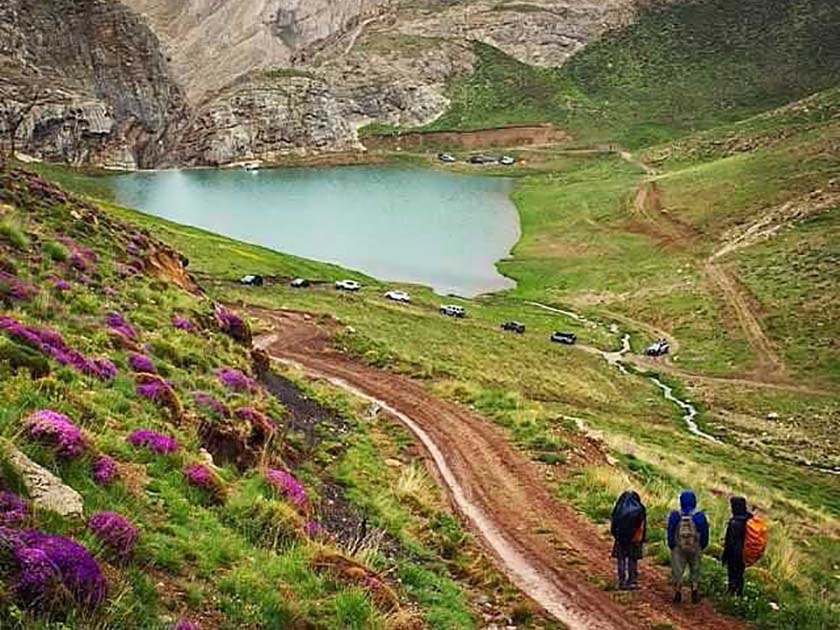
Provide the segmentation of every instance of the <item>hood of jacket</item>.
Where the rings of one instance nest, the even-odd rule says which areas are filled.
[[[694,510],[697,504],[696,494],[691,490],[683,490],[679,497],[680,505],[682,513],[687,514]]]
[[[734,516],[744,516],[748,514],[747,503],[746,499],[743,497],[736,496],[730,498],[730,504],[733,517]]]

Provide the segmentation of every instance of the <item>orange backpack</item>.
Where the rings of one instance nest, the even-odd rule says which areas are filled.
[[[743,561],[746,566],[751,566],[760,560],[764,553],[768,542],[769,532],[766,521],[758,515],[754,515],[745,523],[745,534],[743,548]]]

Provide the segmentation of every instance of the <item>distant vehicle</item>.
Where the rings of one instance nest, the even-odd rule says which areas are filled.
[[[264,282],[264,278],[259,275],[248,274],[239,279],[239,284],[247,286],[263,286]]]
[[[515,158],[507,155],[503,156],[498,160],[499,164],[507,166],[514,165],[516,162]]]
[[[496,164],[499,162],[498,158],[493,156],[480,154],[478,155],[474,155],[469,158],[469,163],[474,164],[481,165]]]
[[[662,356],[668,353],[670,349],[670,344],[666,339],[660,338],[647,347],[644,352],[646,356],[654,356],[652,357]]]
[[[502,330],[513,332],[520,334],[524,334],[526,329],[525,325],[519,322],[515,321],[504,322],[501,326]]]
[[[403,291],[397,290],[390,290],[384,294],[384,297],[390,300],[403,303],[410,303],[411,299],[409,294]]]
[[[466,312],[464,308],[460,306],[456,305],[441,305],[439,309],[440,313],[446,316],[459,318],[463,318],[466,316]]]
[[[242,168],[247,171],[254,172],[259,171],[262,165],[258,162],[250,162],[242,165]]]
[[[362,286],[359,282],[352,280],[340,280],[335,283],[336,290],[341,290],[355,292],[360,290]]]
[[[445,163],[453,163],[457,162],[457,158],[451,154],[447,153],[439,153],[437,156],[438,160]]]
[[[576,342],[576,335],[572,333],[556,331],[551,335],[550,339],[552,342],[564,344],[569,345],[574,345]]]
[[[296,278],[290,282],[290,286],[293,288],[305,288],[310,286],[310,281],[306,279],[302,278]]]

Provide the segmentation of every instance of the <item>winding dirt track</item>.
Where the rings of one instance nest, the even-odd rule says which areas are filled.
[[[712,628],[726,630],[744,627],[740,623],[720,615],[706,604],[676,608],[670,604],[670,588],[663,572],[644,563],[641,591],[630,593],[607,592],[602,586],[613,580],[610,544],[587,520],[551,495],[538,468],[510,445],[503,431],[464,407],[432,397],[421,384],[409,378],[364,365],[331,348],[331,330],[316,324],[316,318],[297,312],[254,310],[250,312],[267,323],[272,330],[255,341],[277,361],[298,366],[310,375],[327,380],[353,394],[380,404],[383,410],[412,431],[424,447],[439,481],[448,493],[453,504],[509,579],[553,616],[571,628],[587,630],[638,629],[667,624],[675,628]]]

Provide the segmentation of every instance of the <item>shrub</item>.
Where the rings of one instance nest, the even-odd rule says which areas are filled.
[[[54,289],[58,292],[64,292],[68,291],[72,289],[72,285],[66,280],[54,275],[51,275],[47,277],[53,284]]]
[[[305,505],[308,499],[306,490],[302,483],[290,473],[286,471],[277,469],[268,469],[265,474],[265,478],[271,486],[288,500],[296,506],[301,507]]]
[[[114,553],[121,558],[127,558],[132,554],[139,535],[138,529],[126,517],[114,512],[99,512],[89,519],[88,526],[95,536]]]
[[[44,244],[42,248],[44,254],[53,260],[59,262],[63,262],[67,261],[69,257],[69,253],[66,247],[60,243],[55,241],[51,241]]]
[[[184,467],[183,472],[188,482],[192,485],[207,491],[212,494],[215,498],[219,499],[223,497],[224,491],[222,483],[219,477],[207,466],[201,463],[192,463]]]
[[[135,372],[155,374],[157,371],[151,359],[145,355],[133,352],[129,354],[128,361],[130,368]]]
[[[61,456],[70,458],[77,456],[84,451],[84,442],[81,432],[66,415],[49,409],[44,409],[34,413],[24,420],[24,424],[27,428],[30,437],[51,444],[56,447],[56,453]]]
[[[233,368],[225,367],[216,371],[216,374],[222,384],[232,390],[242,392],[253,391],[257,389],[255,381],[239,370]]]
[[[38,288],[32,284],[13,275],[4,271],[0,271],[0,297],[6,297],[7,299],[19,301],[29,301],[39,292]]]
[[[29,238],[21,228],[16,224],[7,220],[0,222],[0,238],[8,242],[18,249],[26,249],[29,245]]]
[[[158,405],[168,409],[176,419],[181,416],[182,410],[181,404],[170,383],[158,375],[145,373],[140,373],[136,375],[137,381],[136,390],[137,394],[152,401]]]
[[[231,413],[230,409],[223,403],[208,393],[200,391],[198,392],[194,392],[193,399],[198,405],[207,409],[221,417],[229,417]]]
[[[144,447],[157,453],[161,454],[172,453],[178,450],[179,446],[175,438],[146,429],[140,429],[133,432],[128,436],[127,441],[136,447]]]
[[[0,526],[7,527],[21,525],[29,515],[30,511],[26,502],[19,496],[7,490],[0,490]]]
[[[92,464],[92,476],[95,482],[100,485],[109,485],[118,475],[118,467],[116,461],[112,458],[106,455],[101,455],[94,460]]]
[[[174,328],[189,332],[195,332],[196,328],[194,324],[188,319],[178,315],[172,317],[172,325]]]
[[[116,333],[132,341],[136,341],[138,336],[136,329],[128,323],[128,321],[118,312],[110,311],[105,316],[105,321],[107,326]]]

